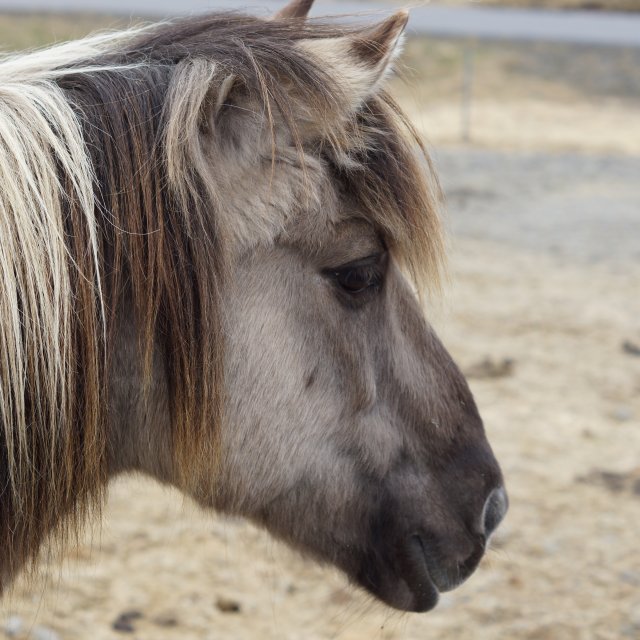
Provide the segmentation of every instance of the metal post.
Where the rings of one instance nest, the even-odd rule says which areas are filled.
[[[475,44],[472,40],[467,40],[464,46],[463,57],[462,99],[461,106],[461,123],[462,141],[468,144],[471,140],[471,123],[472,109],[473,89],[475,70]]]

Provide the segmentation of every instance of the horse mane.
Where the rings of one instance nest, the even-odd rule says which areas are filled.
[[[25,55],[8,57],[0,62],[0,398],[0,549],[0,581],[34,558],[46,535],[53,530],[63,540],[101,503],[107,478],[106,382],[115,317],[122,305],[131,301],[140,331],[143,358],[148,372],[154,339],[165,348],[176,465],[187,484],[190,466],[215,454],[214,433],[223,409],[222,341],[217,338],[228,251],[234,235],[215,213],[220,205],[210,187],[201,143],[202,119],[214,91],[231,75],[296,134],[295,116],[289,104],[292,86],[318,121],[335,117],[337,86],[296,44],[300,39],[338,37],[353,30],[329,22],[267,21],[236,14],[212,14],[101,35]],[[416,134],[392,100],[381,91],[333,128],[334,135],[317,148],[333,166],[336,177],[360,201],[416,282],[436,282],[442,251],[436,204],[439,192]]]

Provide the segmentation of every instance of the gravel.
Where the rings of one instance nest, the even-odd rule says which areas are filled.
[[[528,250],[540,251],[584,263],[607,263],[622,265],[630,261],[640,261],[640,158],[620,156],[502,152],[463,148],[459,149],[436,150],[433,155],[447,198],[447,219],[452,235],[502,242]]]

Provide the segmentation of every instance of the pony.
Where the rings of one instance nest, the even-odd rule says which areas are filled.
[[[428,156],[410,123],[384,88],[400,49],[408,16],[404,10],[375,25],[306,19],[312,1],[294,0],[270,20],[232,12],[193,16],[97,36],[22,55],[5,56],[0,64],[0,588],[7,588],[19,571],[32,569],[45,542],[65,543],[88,520],[99,517],[109,479],[124,473],[141,473],[178,488],[206,508],[247,518],[316,560],[337,566],[353,581],[392,607],[424,612],[474,571],[508,505],[502,477],[465,379],[424,317],[424,292],[437,290],[444,264],[439,186]]]

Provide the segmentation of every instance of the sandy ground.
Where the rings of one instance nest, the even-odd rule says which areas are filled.
[[[479,571],[462,587],[444,597],[436,611],[425,615],[400,615],[372,602],[335,572],[304,561],[247,524],[204,515],[176,494],[147,481],[131,479],[113,484],[102,531],[60,563],[51,560],[35,584],[19,583],[0,611],[0,629],[16,630],[18,638],[140,638],[407,639],[430,638],[543,639],[640,638],[640,553],[637,546],[640,517],[640,356],[627,352],[640,345],[639,247],[640,159],[618,157],[499,153],[468,149],[444,149],[434,154],[449,195],[449,224],[453,231],[451,282],[444,304],[435,304],[431,314],[450,349],[468,373],[494,447],[504,469],[512,507]],[[596,195],[608,184],[605,207],[599,213],[609,222],[609,236],[599,236]],[[571,196],[576,207],[558,206]]]
[[[614,100],[592,104],[583,104],[577,111],[574,104],[559,104],[537,99],[510,100],[507,104],[501,103],[499,98],[474,100],[471,107],[470,126],[471,141],[475,144],[508,150],[551,149],[560,151],[571,150],[580,151],[586,149],[594,153],[615,153],[640,154],[640,113],[628,120],[629,108]],[[463,128],[463,109],[461,104],[435,100],[429,103],[427,108],[409,110],[420,131],[434,144],[460,144]]]
[[[416,640],[420,639],[555,640],[640,638],[640,354],[640,256],[640,80],[637,53],[567,52],[540,46],[515,56],[508,45],[478,50],[472,121],[473,148],[460,146],[460,46],[456,44],[409,44],[414,66],[423,65],[412,81],[421,90],[404,102],[437,149],[434,154],[448,197],[448,224],[451,230],[451,279],[445,300],[428,311],[449,348],[468,374],[490,438],[505,473],[512,507],[481,567],[464,586],[444,597],[434,613],[402,616],[375,603],[332,569],[319,567],[298,557],[249,525],[201,513],[178,494],[143,479],[126,479],[113,484],[102,527],[64,558],[44,563],[38,580],[17,582],[12,595],[0,603],[0,635],[22,639],[267,639]],[[18,34],[13,22],[0,28]]]

